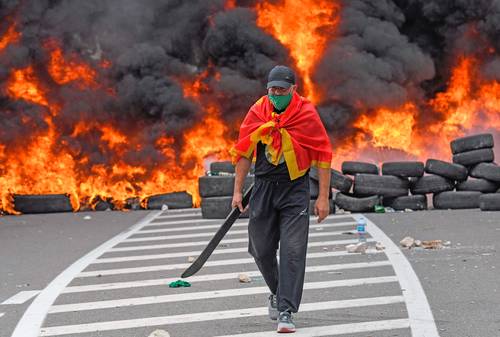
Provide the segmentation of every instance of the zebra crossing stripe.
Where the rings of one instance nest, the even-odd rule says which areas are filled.
[[[198,217],[186,220],[183,220],[163,221],[157,221],[149,223],[147,226],[163,226],[173,225],[196,224],[209,223],[222,224],[223,219],[205,219]],[[328,223],[329,221],[336,220],[348,219],[352,221],[353,218],[352,215],[330,215],[324,219],[321,223]],[[236,223],[248,223],[248,218],[241,218],[236,220]],[[159,217],[155,219],[163,219],[167,220],[171,217]],[[311,215],[310,219],[312,223],[317,217],[312,216]]]
[[[315,337],[330,336],[359,333],[409,328],[409,319],[393,319],[391,320],[386,320],[362,322],[343,324],[324,326],[318,326],[306,328],[300,328],[294,333],[294,337]],[[218,336],[216,337],[274,337],[277,335],[275,330],[272,331],[249,333]]]
[[[40,290],[34,290],[30,291],[22,291],[1,303],[0,304],[3,305],[22,304],[26,302],[36,296],[40,293]]]
[[[74,286],[70,286],[65,288],[61,293],[74,293],[96,291],[101,291],[130,288],[154,286],[164,285],[179,279],[177,278],[162,278],[160,279],[154,279],[125,282],[105,283],[88,285]],[[384,261],[363,262],[355,263],[349,263],[325,265],[313,266],[306,266],[306,279],[308,273],[319,272],[325,272],[341,270],[358,269],[383,267],[392,265],[386,260]],[[193,276],[188,279],[190,283],[211,281],[218,280],[236,279],[241,272],[234,272],[232,273],[224,273]],[[261,276],[260,271],[248,271],[244,273],[251,277],[257,277]]]
[[[206,246],[209,241],[186,241],[188,242],[170,243],[163,244],[143,245],[139,244],[139,245],[122,246],[118,244],[118,245],[113,248],[106,251],[106,253],[122,252],[127,251],[131,251],[150,250],[154,249],[175,248],[187,247],[200,246]],[[248,243],[248,237],[239,238],[231,239],[226,238],[221,241],[220,246],[236,243]],[[323,237],[327,236],[332,235],[330,231],[325,233],[310,233],[309,238]]]
[[[158,229],[144,229],[137,232],[137,234],[162,233],[167,232],[188,231],[192,230],[196,230],[217,229],[221,227],[220,222],[219,224],[213,225],[186,226],[176,227],[171,227]],[[318,230],[322,228],[326,228],[352,226],[356,225],[354,221],[350,221],[346,222],[332,223],[322,224],[318,224],[310,225],[310,230]],[[248,227],[248,223],[235,223],[231,228],[240,227]],[[144,226],[146,228],[149,226]]]
[[[269,292],[268,287],[254,287],[227,289],[219,290],[165,295],[109,300],[78,303],[55,305],[50,308],[49,313],[75,312],[78,311],[125,307],[141,305],[148,305],[164,303],[197,300],[261,294],[265,294]],[[383,276],[379,277],[337,280],[318,282],[310,282],[304,284],[304,290],[333,288],[342,287],[348,287],[372,284],[390,283],[399,281],[395,276]]]
[[[202,251],[186,251],[182,252],[159,254],[143,255],[102,258],[97,259],[93,264],[115,263],[119,262],[140,261],[145,260],[160,259],[181,257],[198,256]],[[307,247],[325,247],[333,245],[342,245],[356,243],[359,241],[356,239],[349,239],[347,240],[338,240],[326,241],[310,242]],[[240,247],[238,248],[227,248],[213,251],[212,255],[216,255],[234,253],[244,253],[248,251],[248,247]],[[374,242],[374,239],[367,239],[366,242]]]
[[[178,264],[158,265],[140,267],[136,267],[112,269],[97,270],[82,272],[75,277],[93,277],[110,275],[114,275],[135,273],[159,271],[180,269],[184,269],[190,266],[190,263],[182,263]],[[249,263],[254,263],[254,258],[242,258],[240,259],[234,259],[210,261],[204,264],[205,267],[216,266],[233,265]],[[337,251],[335,252],[329,252],[311,253],[307,255],[307,259],[312,258],[337,257],[339,256],[354,255],[345,251]],[[372,251],[366,254],[380,254],[382,251]]]
[[[133,242],[138,242],[159,241],[181,239],[188,239],[198,237],[211,237],[215,235],[215,232],[205,232],[201,233],[196,233],[175,235],[159,236],[153,236],[134,238],[127,239],[123,241],[124,243]],[[321,233],[310,233],[308,237],[317,237],[335,235],[343,235],[346,231],[328,231]],[[248,230],[237,230],[229,231],[226,235],[248,234]]]
[[[165,221],[156,221],[149,224],[146,226],[161,226],[177,224],[205,223],[217,223],[221,224],[224,219],[205,219],[198,216],[192,219],[180,220],[175,220],[175,217],[171,222],[166,220],[173,218],[168,216],[166,217],[159,217],[155,219],[165,219]],[[353,219],[352,215],[331,215],[326,218],[322,223],[327,222],[331,220],[344,219]],[[248,218],[240,218],[235,221],[238,222],[248,222]],[[312,221],[316,219],[316,216],[311,216],[310,219]],[[180,215],[176,217],[181,217]]]
[[[234,310],[206,312],[190,314],[142,318],[125,320],[99,322],[73,325],[44,327],[40,331],[39,337],[63,335],[68,335],[80,333],[86,333],[108,331],[132,328],[148,327],[162,325],[170,325],[175,324],[217,320],[248,317],[267,315],[268,307],[259,307],[255,308],[247,308]],[[382,297],[377,297],[308,303],[301,304],[301,312],[327,310],[355,307],[362,307],[378,305],[389,305],[403,302],[403,296],[386,296]]]

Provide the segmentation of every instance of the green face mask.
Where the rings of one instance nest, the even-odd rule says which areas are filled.
[[[291,92],[287,95],[268,95],[269,99],[275,108],[279,111],[283,111],[289,104],[292,98],[292,92]]]

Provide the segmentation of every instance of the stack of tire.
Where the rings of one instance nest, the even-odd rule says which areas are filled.
[[[427,209],[427,201],[424,195],[409,195],[410,179],[416,179],[424,174],[424,167],[423,163],[414,161],[392,162],[383,163],[382,168],[382,175],[379,174],[379,169],[376,164],[356,161],[347,161],[342,163],[342,174],[354,176],[353,193],[338,193],[336,199],[336,203],[339,207],[352,212],[374,212],[375,206],[382,205],[398,210],[420,210]]]
[[[224,161],[222,162],[212,162],[210,165],[209,175],[199,177],[199,191],[201,198],[201,212],[203,218],[212,219],[225,219],[232,209],[231,205],[234,188],[235,174],[235,167],[228,161]],[[254,176],[250,174],[245,178],[244,191],[246,191],[254,181]],[[239,216],[242,217],[248,217],[248,210]]]
[[[447,167],[435,160],[429,164],[431,170],[443,171],[441,175],[446,171],[449,179],[455,179],[456,183],[454,191],[448,191],[434,194],[433,202],[434,208],[441,209],[458,209],[479,208],[486,211],[500,210],[500,167],[494,162],[494,154],[493,150],[494,142],[492,134],[479,134],[456,139],[451,142],[451,147],[453,164],[447,162]],[[453,176],[450,176],[451,172],[455,172]]]
[[[375,206],[380,205],[381,199],[377,193],[359,193],[359,191],[354,193],[351,192],[351,187],[355,184],[355,180],[359,178],[358,183],[367,177],[369,181],[372,177],[379,176],[379,170],[377,166],[370,163],[354,161],[345,161],[342,165],[342,172],[337,172],[337,176],[341,176],[345,180],[349,181],[349,184],[346,183],[335,196],[335,204],[341,209],[352,212],[370,212],[374,210]]]

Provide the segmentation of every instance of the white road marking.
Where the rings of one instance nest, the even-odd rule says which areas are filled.
[[[149,229],[143,229],[136,234],[157,233],[167,232],[186,231],[197,230],[216,229],[220,228],[220,224],[215,225],[207,225],[178,227],[157,229],[147,230]],[[310,224],[310,231],[317,230],[321,228],[327,228],[338,227],[353,226],[356,224],[353,220],[348,222],[333,223],[323,224]],[[230,228],[241,227],[248,227],[248,223],[236,223]]]
[[[25,303],[26,302],[36,296],[42,291],[39,290],[34,290],[30,291],[22,291],[13,296],[1,303],[0,304],[4,305],[21,304]]]
[[[106,253],[120,252],[127,251],[152,250],[151,249],[175,248],[186,247],[201,246],[205,246],[209,243],[208,239],[207,241],[200,241],[173,243],[162,244],[148,245],[136,245],[121,247],[116,247],[108,250]],[[224,239],[220,242],[219,246],[236,243],[248,243],[248,236],[243,238],[229,239]],[[325,233],[310,233],[309,238],[329,236],[331,232]]]
[[[159,217],[161,216],[165,216],[177,214],[183,214],[188,213],[201,214],[201,208],[186,208],[182,209],[171,209],[163,211],[160,211]]]
[[[362,322],[324,326],[318,326],[306,328],[301,328],[294,333],[293,337],[316,337],[329,336],[358,333],[379,331],[409,328],[409,319],[393,319],[391,320],[386,320]],[[216,336],[219,337],[274,337],[278,335],[274,329],[273,331],[250,333],[232,335]]]
[[[178,212],[175,214],[162,214],[159,216],[155,218],[155,220],[162,219],[173,219],[191,216],[201,218],[201,212],[181,212],[183,213]]]
[[[4,313],[0,313],[0,318],[6,314]]]
[[[185,251],[187,252],[182,252],[159,254],[128,256],[118,257],[100,258],[91,264],[113,263],[120,262],[138,261],[145,260],[160,259],[182,257],[187,257],[191,256],[196,257],[202,252],[200,251]],[[346,240],[336,240],[328,241],[310,242],[307,247],[316,247],[336,245],[343,245],[355,243],[359,241],[356,239],[350,239]],[[243,253],[248,251],[248,247],[241,247],[237,248],[229,248],[216,250],[211,254],[213,255],[235,253]],[[367,239],[367,242],[374,242],[374,239]]]
[[[108,250],[106,253],[127,251],[148,250],[152,249],[175,248],[197,246],[202,246],[207,245],[209,241],[200,241],[173,243],[167,244],[145,245],[137,245],[113,248]],[[248,238],[240,238],[236,239],[228,239],[222,240],[219,246],[231,243],[244,243],[248,242]]]
[[[367,231],[375,240],[380,242],[386,247],[385,252],[389,260],[393,266],[402,288],[409,317],[412,334],[413,337],[439,337],[435,321],[424,291],[414,270],[409,262],[401,251],[385,233],[370,220],[366,218],[367,222]],[[354,215],[355,219],[358,219],[364,215]]]
[[[58,326],[45,327],[41,329],[40,337],[82,333],[109,331],[121,329],[145,327],[174,324],[217,320],[267,315],[267,307],[259,307],[255,308],[248,308],[224,311],[218,311],[158,317],[153,317],[134,319],[114,321],[90,323],[74,325]],[[404,300],[402,296],[386,296],[382,297],[362,298],[346,300],[319,302],[301,304],[301,312],[338,309],[354,307],[361,307],[377,305],[384,305],[400,303]]]
[[[136,267],[112,269],[97,270],[82,272],[75,277],[91,277],[135,273],[159,271],[181,269],[187,269],[192,263],[178,263],[180,264],[157,265],[141,267]],[[204,267],[216,266],[233,265],[249,263],[254,263],[254,258],[241,258],[239,259],[234,259],[210,261],[205,263]],[[349,253],[346,251],[337,251],[335,252],[324,252],[307,254],[307,258],[315,258],[334,257],[350,255],[355,255],[355,253]],[[378,254],[382,251],[372,251],[368,254]]]
[[[65,288],[61,293],[72,293],[96,291],[104,291],[109,290],[131,288],[164,285],[168,284],[179,279],[178,277],[176,278],[167,278],[144,280],[125,282],[108,283],[77,286],[70,286]],[[340,270],[357,269],[383,267],[391,265],[389,261],[386,260],[382,261],[336,264],[329,265],[309,266],[306,267],[306,279],[307,277],[307,273],[335,271]],[[234,272],[232,273],[209,274],[189,277],[188,279],[190,283],[210,281],[219,280],[236,279],[241,272]],[[260,271],[244,271],[250,277],[256,277],[261,276]]]
[[[206,219],[200,217],[187,220],[183,220],[163,221],[156,221],[149,224],[146,226],[161,226],[179,224],[205,223],[219,223],[219,227],[225,219]],[[321,223],[324,223],[329,220],[342,219],[352,219],[352,215],[330,215]],[[244,222],[248,223],[249,218],[240,218],[236,220],[236,223]],[[316,222],[316,216],[311,216],[310,218],[311,224]],[[164,219],[169,219],[169,217],[159,217],[156,219]]]
[[[83,270],[94,260],[119,242],[133,234],[161,212],[152,212],[141,221],[130,228],[107,241],[78,260],[66,269],[53,280],[35,299],[27,309],[20,320],[19,320],[11,337],[38,337],[42,323],[50,307],[65,287],[73,280],[75,276]]]
[[[49,313],[76,312],[74,311],[94,310],[110,308],[116,308],[128,306],[147,305],[174,302],[209,299],[227,297],[242,296],[268,293],[270,288],[266,287],[254,287],[227,289],[210,291],[192,292],[188,293],[165,295],[130,298],[111,300],[87,302],[76,303],[56,305],[52,306]],[[384,276],[380,277],[336,280],[331,281],[315,282],[309,282],[304,284],[304,289],[322,289],[342,287],[348,287],[372,284],[390,283],[399,281],[395,276]]]
[[[159,241],[179,239],[186,239],[198,237],[213,237],[215,234],[215,232],[204,232],[200,233],[196,233],[175,235],[159,236],[153,236],[134,238],[127,239],[123,241],[124,243],[133,242],[140,242]],[[334,235],[342,235],[346,231],[326,231],[321,233],[310,233],[308,237],[314,237]],[[236,230],[230,231],[225,235],[230,235],[247,234],[248,230]]]

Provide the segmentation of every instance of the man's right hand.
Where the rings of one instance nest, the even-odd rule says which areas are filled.
[[[232,208],[234,208],[238,207],[241,213],[245,212],[244,211],[242,203],[243,196],[241,192],[237,193],[234,193],[233,196],[232,204]]]

